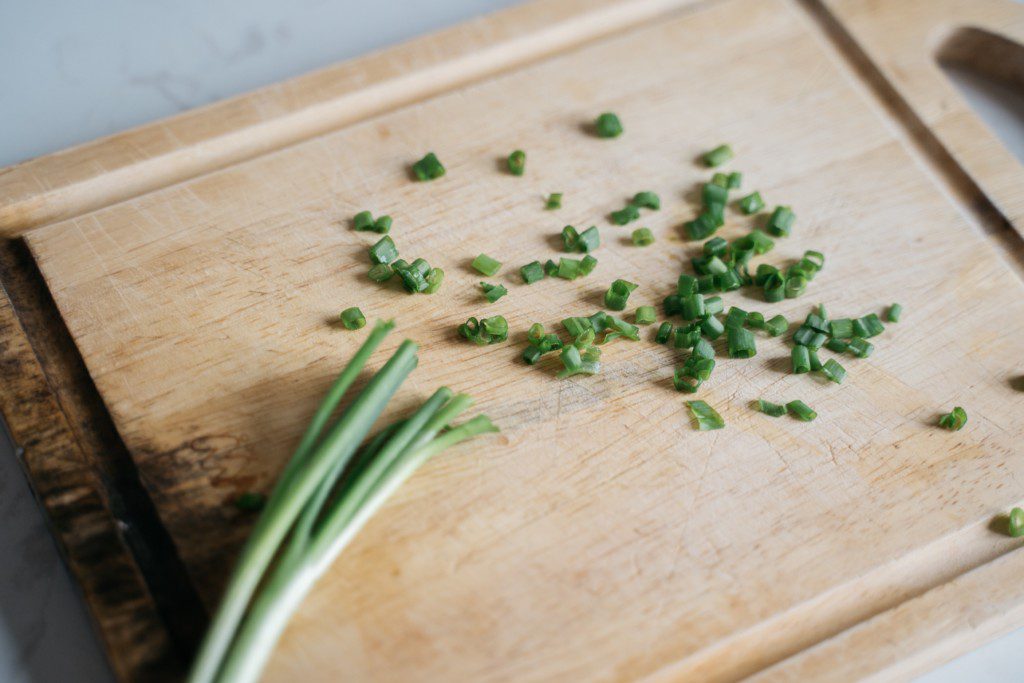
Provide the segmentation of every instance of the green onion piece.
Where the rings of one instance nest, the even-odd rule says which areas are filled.
[[[812,348],[808,348],[808,353],[810,361],[810,368],[811,372],[817,372],[822,370],[823,366],[817,354],[816,349]]]
[[[655,307],[647,305],[638,307],[635,314],[635,321],[637,325],[646,325],[653,324],[656,320],[657,315]]]
[[[372,229],[375,232],[381,234],[387,234],[390,230],[392,223],[392,218],[388,215],[384,215],[377,218],[374,222]]]
[[[525,284],[531,284],[542,279],[546,276],[545,270],[539,261],[535,261],[520,267],[520,274]]]
[[[353,219],[353,223],[355,231],[372,231],[373,229],[374,220],[370,211],[365,210],[356,214]]]
[[[445,169],[434,152],[430,152],[412,166],[412,170],[415,177],[418,181],[427,181],[439,178],[445,175]]]
[[[813,421],[817,417],[817,413],[803,402],[799,400],[787,402],[786,407],[789,412],[796,416],[799,420],[807,422]]]
[[[713,359],[715,355],[713,346],[707,339],[698,338],[695,344],[692,345],[692,356]]]
[[[524,351],[521,358],[529,365],[534,365],[541,358],[543,354],[537,346],[529,345]]]
[[[874,345],[860,337],[853,337],[848,344],[848,351],[860,358],[866,358],[871,355],[874,349]]]
[[[735,306],[730,308],[724,323],[726,328],[728,329],[732,327],[743,327],[747,321],[748,315],[746,311]]]
[[[816,313],[809,313],[805,319],[804,326],[810,328],[814,331],[829,334],[830,332],[830,326],[826,320]]]
[[[1011,537],[1019,537],[1024,536],[1024,508],[1016,507],[1010,511],[1008,518],[1008,532]]]
[[[633,245],[638,246],[648,246],[654,243],[655,239],[650,229],[646,227],[642,227],[633,231],[631,237]]]
[[[767,401],[763,399],[758,399],[755,404],[756,409],[763,413],[772,417],[781,417],[787,413],[787,409],[785,406]]]
[[[756,348],[754,336],[750,331],[742,327],[727,327],[727,346],[729,358],[750,358],[756,355]]]
[[[854,336],[854,329],[853,322],[850,318],[832,319],[829,324],[829,332],[833,338],[844,339],[848,339]]]
[[[596,258],[588,254],[580,260],[579,271],[579,276],[588,276],[594,269],[598,262]]]
[[[360,329],[366,325],[366,320],[361,310],[357,307],[351,307],[342,311],[340,315],[340,319],[345,329],[354,330]]]
[[[716,364],[715,359],[702,356],[691,355],[684,363],[682,369],[687,376],[694,378],[703,382],[709,379]]]
[[[679,297],[684,298],[691,296],[697,292],[697,279],[687,274],[681,274],[678,279],[677,284],[677,293]]]
[[[942,415],[939,420],[939,426],[951,431],[958,431],[963,428],[967,421],[967,415],[965,411],[962,407],[957,406],[949,413]]]
[[[786,278],[784,285],[784,294],[785,298],[795,298],[803,293],[806,289],[808,282],[806,278],[798,275]]]
[[[579,234],[573,225],[567,225],[563,227],[561,234],[562,242],[564,250],[568,252],[576,252],[579,239]]]
[[[467,322],[459,326],[458,331],[460,335],[479,345],[488,345],[502,342],[507,339],[508,327],[507,322],[503,316],[498,315],[480,320],[472,316]]]
[[[809,250],[804,253],[803,260],[813,266],[815,271],[822,269],[825,261],[825,257],[823,253],[817,251]]]
[[[483,291],[485,297],[490,303],[494,303],[506,294],[507,294],[507,290],[502,284],[494,285],[484,282],[480,282],[480,285]]]
[[[901,304],[897,303],[893,303],[888,310],[886,318],[888,322],[897,323],[901,317],[902,308]]]
[[[667,342],[671,336],[673,331],[673,325],[669,322],[663,322],[659,327],[656,333],[655,340],[656,343],[663,344]]]
[[[713,296],[711,297],[706,297],[704,301],[705,311],[705,315],[716,315],[724,311],[724,303],[720,296]]]
[[[697,292],[703,294],[715,291],[714,277],[711,275],[697,277]]]
[[[773,317],[765,322],[765,328],[769,335],[773,337],[783,334],[788,329],[789,324],[785,317],[780,314]]]
[[[716,218],[711,214],[707,212],[702,212],[696,219],[684,223],[684,229],[688,238],[692,240],[700,240],[710,236],[716,232],[719,226]]]
[[[731,172],[728,177],[726,187],[729,189],[740,189],[742,185],[742,172]]]
[[[600,235],[596,226],[592,226],[580,234],[576,246],[577,250],[584,252],[589,252],[595,250],[600,244]]]
[[[729,178],[728,174],[720,172],[716,172],[712,177],[711,182],[724,188],[728,188],[728,182]]]
[[[869,337],[869,332],[868,328],[863,318],[859,318],[852,321],[854,337]]]
[[[389,264],[397,258],[398,254],[397,248],[390,236],[386,236],[370,247],[369,252],[371,260],[374,264]]]
[[[764,263],[758,265],[753,278],[753,284],[759,286],[765,286],[769,279],[779,274],[779,272],[777,268],[768,264],[762,264]]]
[[[399,276],[402,282],[403,287],[408,293],[424,292],[429,286],[425,276],[430,273],[430,268],[424,259],[417,259],[411,264],[400,263],[397,261],[392,264],[392,268]]]
[[[705,208],[718,207],[724,207],[728,200],[728,189],[720,185],[713,183],[705,183],[702,189],[702,202]]]
[[[752,329],[765,329],[766,322],[762,313],[756,311],[747,313],[745,324]]]
[[[717,290],[724,292],[736,290],[742,288],[742,278],[736,269],[732,268],[724,272],[714,275],[714,283]]]
[[[702,380],[688,376],[684,367],[675,369],[673,376],[673,385],[677,391],[688,393],[696,393],[698,389],[702,384]]]
[[[828,324],[828,315],[824,303],[819,303],[817,311],[817,314],[821,319],[824,323]],[[828,332],[828,329],[823,329],[819,331],[823,331]]]
[[[600,311],[597,315],[601,315],[606,322],[606,326],[614,331],[608,333],[601,343],[606,343],[616,338],[621,337],[634,341],[639,341],[639,329],[638,327],[612,315]]]
[[[837,353],[843,353],[847,351],[849,346],[849,343],[841,339],[833,337],[828,340],[825,345],[826,348]]]
[[[724,331],[724,325],[717,318],[710,316],[703,319],[700,324],[702,332],[708,339],[713,340],[718,338]]]
[[[766,233],[757,229],[753,229],[749,234],[738,239],[733,243],[737,249],[752,250],[758,255],[762,255],[772,250],[775,243]]]
[[[554,261],[549,259],[545,263],[544,267],[546,275],[551,276],[557,275],[558,265]]]
[[[666,316],[672,316],[681,313],[682,309],[682,297],[677,294],[666,296],[663,302],[663,308]]]
[[[507,162],[509,172],[515,176],[522,176],[525,170],[526,156],[525,152],[521,150],[514,150],[509,156]]]
[[[837,384],[841,384],[846,375],[846,370],[842,365],[833,359],[829,358],[823,365],[821,371],[829,380]]]
[[[768,276],[764,283],[765,301],[772,303],[782,301],[786,296],[786,288],[787,282],[785,277],[777,272]]]
[[[716,167],[730,160],[733,156],[733,152],[731,148],[728,144],[723,144],[705,153],[702,157],[704,164],[709,167]]]
[[[791,354],[792,368],[794,374],[801,374],[810,372],[811,368],[809,350],[806,346],[796,345],[793,349]]]
[[[866,333],[857,336],[870,337],[876,336],[884,331],[884,327],[878,315],[874,313],[872,313],[858,319]]]
[[[637,207],[631,204],[629,204],[622,209],[611,213],[611,220],[616,224],[621,226],[639,218],[639,211]]]
[[[746,215],[750,215],[758,212],[764,208],[765,204],[759,192],[756,191],[738,200],[738,205],[741,211]]]
[[[702,431],[720,429],[725,426],[724,419],[709,405],[705,401],[696,400],[686,402],[696,422],[697,428]]]
[[[562,324],[566,331],[573,340],[578,339],[588,330],[593,331],[594,327],[591,320],[587,318],[576,317],[572,317],[562,320]]]
[[[480,273],[488,277],[493,276],[500,270],[502,263],[485,254],[481,253],[471,263],[472,267]]]
[[[235,501],[235,507],[244,512],[257,512],[263,509],[266,503],[266,496],[257,492],[245,492],[238,496]]]
[[[562,204],[563,193],[559,192],[560,193],[552,193],[547,197],[545,205],[545,210],[556,210],[561,208]]]
[[[532,323],[528,331],[527,338],[529,343],[535,345],[542,340],[545,335],[545,330],[543,324],[539,323]]]
[[[572,280],[579,276],[580,261],[577,259],[563,257],[560,258],[557,272],[557,276],[563,279]]]
[[[703,318],[707,315],[704,296],[698,293],[684,299],[681,302],[682,307],[681,311],[682,317],[686,320],[693,320]]]
[[[444,279],[445,273],[440,267],[431,268],[425,278],[428,286],[422,291],[426,294],[432,294],[439,290]]]
[[[724,257],[729,248],[729,243],[724,238],[716,237],[707,241],[703,246],[703,253],[707,256],[713,256]]]
[[[612,310],[619,311],[624,310],[628,299],[632,291],[636,289],[638,285],[621,279],[616,279],[605,293],[604,302],[606,307]]]
[[[789,206],[778,206],[771,215],[766,225],[766,231],[772,235],[782,237],[789,236],[796,218]]]
[[[649,191],[643,191],[636,193],[631,203],[637,207],[655,210],[660,210],[660,198],[656,193]]]
[[[563,348],[560,355],[560,358],[566,371],[574,372],[580,368],[583,361],[579,350],[576,346],[570,345]]]
[[[793,335],[793,342],[798,345],[807,346],[815,339],[816,331],[812,328],[803,325],[796,330],[796,331]]]
[[[392,277],[394,273],[390,265],[381,263],[379,263],[371,267],[368,273],[369,278],[377,282],[382,282],[386,281]]]
[[[598,136],[602,138],[613,138],[619,136],[623,131],[622,125],[616,114],[608,112],[599,115],[595,122],[595,129]]]
[[[675,348],[693,348],[701,340],[700,335],[700,329],[699,325],[690,325],[686,327],[679,327],[675,329],[674,344]]]

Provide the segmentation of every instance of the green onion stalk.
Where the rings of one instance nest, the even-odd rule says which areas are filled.
[[[471,399],[442,386],[407,419],[388,425],[362,446],[372,426],[406,377],[417,366],[416,345],[407,339],[347,408],[328,428],[332,414],[378,345],[394,324],[380,321],[328,391],[270,497],[243,550],[190,673],[189,683],[235,683],[256,681],[293,612],[338,555],[397,488],[434,454],[476,435],[497,430],[486,416],[479,415],[453,428],[450,423],[473,404]]]

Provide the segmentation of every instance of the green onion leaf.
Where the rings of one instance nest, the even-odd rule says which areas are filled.
[[[786,406],[787,410],[802,421],[808,422],[812,421],[817,417],[817,413],[803,402],[799,400],[795,400],[787,403]]]
[[[370,247],[369,252],[371,260],[374,264],[389,264],[397,258],[398,254],[397,248],[390,236],[384,236],[376,243]]]
[[[672,334],[673,330],[673,325],[669,322],[663,322],[659,327],[656,333],[655,340],[656,343],[663,344],[667,342]]]
[[[939,426],[951,431],[958,431],[963,428],[967,421],[967,415],[965,411],[962,407],[957,406],[949,413],[942,415],[939,420]]]
[[[723,144],[705,153],[702,157],[704,164],[709,167],[716,167],[721,165],[730,160],[733,156],[733,152],[731,148],[728,144]]]
[[[353,219],[353,223],[355,231],[373,231],[374,220],[370,211],[365,210],[356,214]]]
[[[430,152],[412,166],[412,170],[415,177],[418,181],[427,181],[439,178],[445,175],[445,169],[434,152]]]
[[[520,267],[520,273],[524,283],[529,285],[542,279],[546,276],[545,270],[539,261],[535,261]]]
[[[897,323],[900,318],[902,310],[901,304],[897,303],[893,303],[890,307],[887,313],[887,322]]]
[[[860,337],[853,337],[848,344],[848,351],[860,358],[866,358],[871,355],[874,349],[874,345]]]
[[[480,273],[489,277],[493,276],[500,270],[502,263],[485,254],[481,253],[471,263],[472,267]]]
[[[749,314],[744,310],[734,306],[730,308],[724,323],[726,328],[728,329],[732,327],[743,327],[746,323]]]
[[[654,243],[655,239],[650,229],[646,227],[642,227],[633,231],[631,237],[633,245],[638,246],[648,246]]]
[[[740,189],[742,185],[742,172],[733,172],[728,175],[726,187],[729,189]]]
[[[379,217],[375,220],[372,228],[373,232],[381,234],[387,234],[390,230],[392,223],[392,219],[389,215],[384,215]]]
[[[844,339],[848,339],[854,336],[854,331],[853,320],[846,318],[831,320],[829,324],[829,332],[833,338]]]
[[[625,309],[627,301],[632,291],[636,289],[638,285],[621,279],[616,279],[605,293],[604,300],[605,306],[611,310],[620,311]]]
[[[792,369],[794,374],[801,374],[810,372],[811,368],[809,349],[805,346],[795,345],[791,353]]]
[[[502,297],[507,294],[507,290],[502,284],[495,285],[484,282],[480,282],[480,285],[483,291],[485,297],[490,303],[494,303]]]
[[[688,401],[687,404],[696,422],[698,429],[702,431],[720,429],[725,426],[724,419],[709,405],[705,401],[696,400],[694,401]]]
[[[837,384],[841,384],[846,375],[846,371],[844,367],[833,359],[828,359],[821,368],[822,373],[831,381]]]
[[[431,268],[425,278],[428,286],[422,291],[426,294],[433,294],[439,289],[444,279],[445,272],[440,267]]]
[[[376,282],[382,282],[386,281],[392,277],[394,273],[390,265],[381,263],[379,263],[369,268],[368,277]]]
[[[1012,537],[1019,537],[1024,536],[1024,508],[1016,507],[1010,511],[1008,518],[1008,534]]]
[[[723,323],[713,316],[708,317],[703,319],[700,324],[702,333],[710,340],[716,340],[724,331],[724,327]]]
[[[611,220],[616,224],[621,226],[639,218],[639,210],[636,206],[629,204],[622,209],[611,213]]]
[[[750,331],[742,327],[727,327],[727,343],[728,355],[732,358],[750,358],[756,355],[756,348],[754,336]]]
[[[480,320],[474,317],[469,318],[467,322],[459,326],[458,331],[460,335],[479,345],[488,345],[502,342],[507,340],[508,326],[507,322],[503,316],[498,315]]]
[[[656,193],[649,191],[642,191],[635,194],[635,195],[631,202],[635,206],[641,208],[646,208],[654,210],[660,210],[660,198]]]
[[[647,305],[638,307],[635,314],[635,321],[637,325],[646,325],[653,324],[656,320],[657,315],[655,307]]]
[[[720,296],[713,296],[711,297],[705,297],[704,301],[705,315],[716,315],[724,311],[724,303]]]
[[[686,320],[694,320],[703,318],[707,315],[704,296],[698,293],[681,300],[681,311],[682,317]]]
[[[560,193],[552,193],[547,197],[545,205],[545,210],[555,210],[560,209],[562,205],[563,193],[559,192]]]
[[[563,279],[572,280],[579,276],[580,264],[580,260],[571,258],[561,257],[559,261],[558,269],[556,273],[558,277]]]
[[[769,335],[773,337],[783,334],[788,329],[789,324],[785,317],[780,314],[773,317],[765,322],[765,328]]]
[[[608,112],[599,115],[595,122],[595,129],[598,136],[602,138],[613,138],[619,136],[623,131],[622,125],[616,114]]]
[[[588,276],[594,269],[598,262],[596,258],[589,254],[588,254],[581,259],[579,267],[579,276]]]
[[[561,234],[563,249],[568,252],[572,252],[576,251],[579,239],[579,234],[573,225],[567,225],[563,227]]]
[[[764,208],[765,204],[759,192],[756,191],[742,198],[738,201],[738,205],[741,211],[746,215],[750,215],[756,213]]]
[[[522,176],[525,170],[526,156],[525,152],[521,150],[514,150],[509,156],[507,162],[508,169],[511,174],[515,176]]]
[[[796,218],[789,206],[778,206],[771,215],[766,225],[766,230],[769,234],[780,237],[789,236]]]
[[[758,411],[772,417],[780,417],[784,415],[788,412],[785,406],[767,401],[763,399],[759,399],[753,403]]]

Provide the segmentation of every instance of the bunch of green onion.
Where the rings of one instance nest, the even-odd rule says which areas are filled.
[[[272,493],[243,550],[188,678],[191,683],[237,683],[257,680],[289,618],[318,579],[386,499],[426,460],[448,447],[479,434],[497,430],[487,417],[480,414],[455,427],[449,425],[473,403],[467,395],[453,395],[450,389],[440,388],[410,416],[386,426],[364,444],[367,435],[397,389],[417,364],[416,345],[407,339],[332,424],[333,413],[377,346],[394,325],[380,321],[328,391]]]

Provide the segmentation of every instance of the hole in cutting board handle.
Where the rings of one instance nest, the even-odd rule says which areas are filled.
[[[974,112],[1017,159],[1024,165],[1024,46],[1001,36],[979,28],[965,27],[956,30],[940,47],[937,53],[937,60],[940,67]]]

